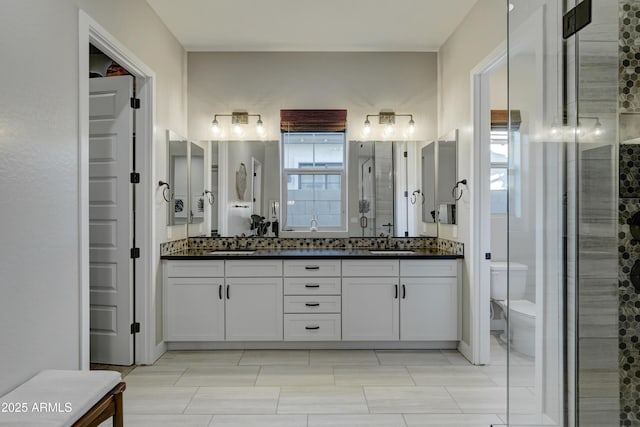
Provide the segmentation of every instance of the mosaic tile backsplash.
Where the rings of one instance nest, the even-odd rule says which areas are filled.
[[[640,76],[640,0],[620,0],[619,5],[619,90],[618,94],[619,104],[620,145],[619,150],[619,207],[618,256],[619,336],[620,426],[640,426],[640,230],[632,225],[632,218],[640,219],[640,145],[636,144],[640,141]]]
[[[640,426],[640,190],[638,186],[638,170],[640,166],[640,145],[620,145],[620,190],[619,208],[618,255],[619,337],[618,341],[619,349],[619,357],[621,426]],[[630,174],[634,174],[633,180],[625,177]]]
[[[160,248],[161,255],[166,255],[188,249],[234,250],[243,249],[257,250],[264,249],[424,249],[428,248],[437,249],[457,255],[464,255],[464,243],[441,239],[426,237],[404,238],[270,238],[248,237],[217,237],[215,238],[192,238],[163,243]]]

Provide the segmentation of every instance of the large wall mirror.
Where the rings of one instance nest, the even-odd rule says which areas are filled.
[[[348,235],[354,237],[378,237],[437,236],[437,224],[452,223],[455,219],[455,201],[452,192],[457,176],[457,132],[427,144],[414,141],[348,141]],[[281,230],[280,213],[281,158],[279,141],[211,141],[211,173],[205,193],[209,189],[215,196],[214,208],[209,214],[210,236],[277,236]]]
[[[195,236],[206,235],[205,216],[209,209],[207,205],[209,200],[205,191],[205,175],[207,171],[205,164],[206,157],[204,148],[198,143],[194,142],[189,142],[190,149],[189,164],[189,195],[188,200],[189,204],[188,227],[188,235],[191,237]]]
[[[416,175],[415,154],[419,143],[415,141],[349,141],[349,148],[349,237],[412,237],[420,234],[420,210],[422,205],[421,184]]]
[[[167,172],[169,188],[165,192],[167,199],[168,206],[167,211],[167,225],[170,226],[187,224],[189,218],[187,197],[188,191],[188,142],[185,138],[168,129],[166,133],[168,158]]]
[[[349,225],[349,235],[356,237],[374,237],[382,235],[387,236],[396,234],[396,222],[394,218],[395,203],[395,180],[393,143],[386,141],[351,141],[349,146],[350,164],[349,172],[351,201],[349,205],[352,219]],[[352,220],[357,216],[357,222]]]
[[[423,234],[427,236],[437,236],[437,215],[436,192],[436,141],[431,141],[421,149],[420,157],[421,159],[421,189],[423,197],[421,213],[424,229]]]
[[[441,224],[457,224],[457,200],[460,194],[460,190],[457,186],[457,157],[458,131],[455,130],[438,139],[437,144],[437,188],[436,195],[437,221]]]
[[[277,224],[279,219],[280,177],[279,141],[215,141],[211,143],[216,152],[211,158],[218,160],[212,168],[212,174],[217,173],[216,181],[219,203],[217,207],[215,228],[212,214],[212,235],[225,236],[275,236],[279,230]]]

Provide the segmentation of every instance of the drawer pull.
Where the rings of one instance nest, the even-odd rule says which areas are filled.
[[[219,299],[221,300],[223,299],[222,292],[222,286],[220,283],[219,288]]]
[[[230,285],[227,285],[226,288],[226,297],[228,301],[230,298]]]
[[[406,288],[405,284],[402,284],[402,299],[406,299]]]
[[[394,299],[398,299],[398,285],[396,285],[398,284],[394,285],[395,290],[395,294]]]
[[[314,326],[306,326],[305,329],[308,330],[319,330],[320,328],[320,326],[316,325]]]
[[[320,303],[312,302],[314,303],[305,303],[305,306],[310,307],[316,307],[320,306]]]
[[[321,286],[318,284],[307,283],[309,284],[305,284],[305,288],[318,288]]]
[[[305,266],[305,270],[309,270],[316,271],[320,269],[320,266],[314,265],[316,266],[312,265],[307,265],[309,266]]]

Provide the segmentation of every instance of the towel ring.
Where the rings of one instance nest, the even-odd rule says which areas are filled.
[[[213,205],[215,201],[215,198],[213,194],[210,190],[204,190],[203,195],[203,196],[207,198],[208,203],[211,205]]]
[[[159,181],[158,185],[160,186],[158,187],[164,187],[162,191],[163,198],[166,202],[170,202],[173,199],[174,195],[171,191],[171,188],[169,183],[163,181]]]
[[[464,179],[457,182],[456,183],[452,189],[452,198],[456,201],[460,200],[462,197],[463,193],[463,189],[459,189],[459,195],[456,195],[456,191],[460,185],[461,184],[465,186],[467,185],[467,181],[468,180]]]
[[[425,203],[425,199],[424,195],[419,188],[412,193],[412,194],[410,198],[410,201],[412,205],[415,205],[417,201],[417,195],[420,195],[422,198],[422,203],[420,204],[424,204]]]

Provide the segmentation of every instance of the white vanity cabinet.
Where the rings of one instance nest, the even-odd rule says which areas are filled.
[[[458,269],[459,263],[455,260],[400,260],[400,339],[407,341],[455,341],[459,339],[458,278]]]
[[[226,264],[225,300],[226,306],[226,341],[279,341],[283,339],[283,293],[282,260],[228,260]]]
[[[169,341],[220,341],[225,339],[225,315],[223,293],[225,280],[224,275],[224,261],[208,260],[177,260],[164,263],[165,274],[164,295],[164,340]]]
[[[458,278],[458,262],[454,260],[344,260],[343,265],[343,339],[357,341],[455,341],[459,339]]]
[[[408,259],[404,258],[326,259],[262,259],[252,258],[217,260],[167,260],[163,261],[164,277],[164,341],[180,343],[178,348],[190,348],[188,342],[233,342],[281,341],[298,342],[369,342],[361,345],[380,342],[393,349],[392,342],[431,343],[449,343],[460,340],[460,262],[456,259]]]
[[[399,339],[399,260],[343,260],[343,291],[342,296],[343,308],[342,312],[343,334],[343,340],[350,341],[393,341]]]
[[[284,340],[289,341],[341,341],[341,262],[338,258],[328,260],[284,260],[284,281],[285,285],[284,306]]]

